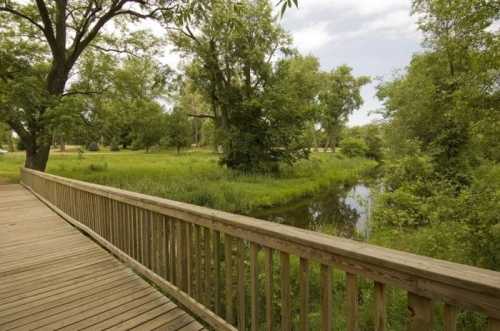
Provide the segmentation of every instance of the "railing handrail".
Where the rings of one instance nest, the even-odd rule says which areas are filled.
[[[101,185],[71,179],[23,168],[22,171],[91,193],[99,195],[196,224],[215,229],[242,239],[251,241],[292,254],[325,263],[330,263],[345,271],[363,275],[368,278],[399,287],[420,295],[435,299],[442,299],[449,303],[485,312],[492,317],[500,319],[500,272],[455,263],[386,248],[374,245],[306,230],[249,217],[220,211],[208,208]]]

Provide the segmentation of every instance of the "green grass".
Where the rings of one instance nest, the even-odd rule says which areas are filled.
[[[345,159],[329,153],[314,153],[309,160],[301,161],[293,167],[285,167],[279,176],[243,174],[221,167],[218,163],[218,156],[210,151],[197,150],[185,152],[179,155],[169,152],[150,153],[125,151],[112,153],[108,152],[85,153],[81,159],[77,153],[52,153],[47,169],[49,173],[86,181],[210,207],[227,211],[244,213],[259,208],[263,208],[281,204],[312,194],[334,183],[355,181],[366,171],[374,167],[375,163],[365,159]],[[16,182],[19,178],[19,167],[24,163],[24,155],[20,153],[11,153],[0,158],[0,182]]]

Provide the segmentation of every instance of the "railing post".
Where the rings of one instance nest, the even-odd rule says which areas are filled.
[[[375,317],[374,321],[375,327],[375,331],[386,331],[386,297],[385,292],[386,294],[385,284],[379,282],[375,282],[374,286],[375,296]]]
[[[408,292],[408,311],[409,315],[408,324],[408,331],[432,331],[432,302],[430,299]]]
[[[330,265],[321,264],[320,277],[321,299],[321,331],[332,331],[332,269]]]
[[[443,321],[444,323],[444,330],[447,331],[456,331],[456,322],[458,311],[457,307],[447,304],[445,304],[444,309]]]
[[[499,319],[489,318],[488,321],[488,331],[500,331],[500,321]]]

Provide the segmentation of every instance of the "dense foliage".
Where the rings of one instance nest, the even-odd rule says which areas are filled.
[[[143,32],[129,29],[129,23],[147,18],[159,20],[165,24],[182,22],[193,12],[199,10],[203,2],[194,1],[187,4],[183,1],[139,1],[131,0],[109,1],[48,1],[40,0],[35,2],[15,1],[1,1],[0,9],[0,119],[8,124],[17,133],[26,149],[26,167],[41,170],[45,169],[53,139],[53,131],[73,115],[66,107],[59,107],[65,96],[69,95],[72,84],[72,76],[77,72],[81,57],[91,49],[103,52],[135,54],[135,44],[146,48],[150,38],[145,38]],[[115,29],[104,29],[112,24]],[[86,94],[92,91],[78,91]]]
[[[378,197],[374,214],[375,234],[383,244],[414,251],[419,253],[500,270],[498,227],[500,223],[500,151],[498,143],[500,92],[498,88],[499,70],[498,53],[500,44],[498,34],[493,30],[492,23],[499,18],[500,8],[498,3],[478,1],[456,1],[427,0],[414,2],[414,11],[420,17],[419,25],[425,36],[425,51],[414,56],[405,73],[379,87],[378,95],[384,103],[387,123],[384,127],[385,148],[384,161],[383,192]],[[412,237],[411,247],[404,241]]]
[[[273,60],[281,52],[287,55],[290,39],[273,18],[272,7],[267,0],[239,1],[237,5],[230,1],[212,1],[209,12],[200,13],[193,21],[196,29],[191,29],[187,24],[180,32],[172,33],[171,37],[180,52],[193,60],[185,72],[196,87],[210,103],[213,121],[220,137],[219,141],[223,151],[222,163],[231,168],[247,171],[268,171],[276,168],[279,162],[293,163],[299,158],[307,156],[307,149],[300,139],[304,121],[308,118],[308,104],[312,102],[314,84],[309,82],[297,90],[285,85],[289,84],[298,86],[305,78],[313,76],[318,69],[318,64],[316,60],[297,56],[290,59],[283,59],[274,64]]]

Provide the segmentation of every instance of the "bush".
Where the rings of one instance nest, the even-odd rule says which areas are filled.
[[[119,151],[120,149],[119,143],[118,139],[114,138],[113,138],[110,144],[110,151]]]
[[[99,147],[98,143],[94,142],[92,142],[87,145],[87,150],[93,152],[99,151]]]
[[[358,138],[351,137],[347,137],[340,142],[340,147],[343,154],[349,157],[365,157],[368,151],[368,147],[364,141],[362,139]]]
[[[107,170],[108,169],[108,165],[105,161],[105,163],[99,164],[95,164],[93,163],[89,165],[89,170],[94,172],[98,172]]]
[[[16,149],[19,151],[24,151],[26,149],[24,144],[21,139],[19,139],[16,144]]]

